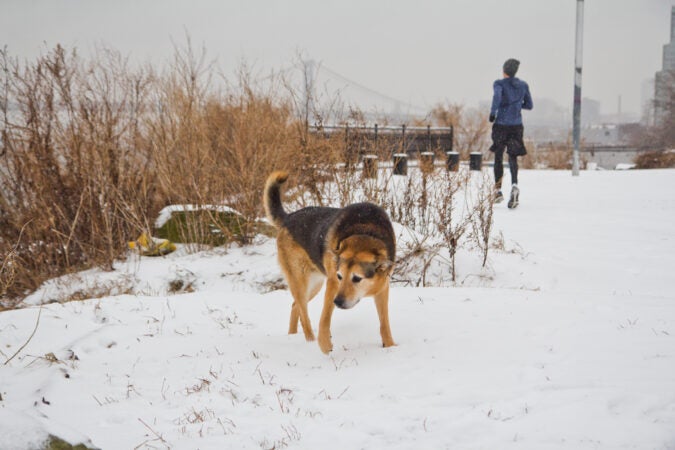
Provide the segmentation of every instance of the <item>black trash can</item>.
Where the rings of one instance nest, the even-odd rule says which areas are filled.
[[[363,156],[362,160],[363,168],[363,177],[368,178],[377,178],[377,174],[378,158],[376,155],[368,154]]]
[[[450,171],[456,172],[459,170],[459,166],[460,156],[458,152],[450,151],[446,152],[447,158],[446,162],[447,166],[447,170]]]
[[[470,170],[474,170],[479,171],[481,170],[482,162],[482,153],[478,152],[473,152],[471,153],[470,154]]]
[[[401,175],[406,176],[408,167],[407,162],[408,155],[404,153],[397,153],[393,155],[393,175]]]

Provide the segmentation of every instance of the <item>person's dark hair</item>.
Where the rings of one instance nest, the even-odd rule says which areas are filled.
[[[520,61],[511,58],[506,61],[503,66],[503,72],[510,77],[514,77],[517,72],[520,64]]]

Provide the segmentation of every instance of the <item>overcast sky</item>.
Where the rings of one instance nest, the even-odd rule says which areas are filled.
[[[440,101],[464,102],[471,107],[490,100],[492,82],[501,75],[502,62],[511,56],[522,61],[518,76],[529,82],[536,105],[537,98],[549,98],[568,108],[572,104],[576,0],[292,0],[284,1],[262,0],[0,0],[0,45],[6,45],[11,55],[31,59],[58,43],[68,47],[76,47],[86,54],[103,42],[135,60],[150,60],[157,64],[167,61],[173,50],[172,41],[183,43],[186,30],[195,45],[203,46],[226,74],[232,74],[243,60],[261,72],[290,66],[299,51],[341,75],[386,95],[425,107]],[[623,112],[640,112],[644,82],[661,68],[662,47],[670,40],[670,12],[675,0],[585,0],[583,95],[601,102],[602,113],[615,113],[620,95]]]

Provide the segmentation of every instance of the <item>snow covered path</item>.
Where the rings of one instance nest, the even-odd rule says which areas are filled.
[[[501,449],[560,449],[675,448],[675,297],[671,275],[675,260],[675,171],[585,172],[577,179],[564,172],[522,171],[520,208],[510,212],[503,203],[495,212],[495,227],[510,245],[520,245],[519,253],[491,253],[492,277],[470,276],[472,260],[462,261],[464,286],[436,288],[392,288],[391,302],[392,331],[398,347],[380,348],[376,311],[369,299],[350,311],[335,311],[332,330],[335,350],[327,357],[300,335],[286,335],[291,295],[285,290],[263,293],[251,286],[278,278],[273,244],[267,241],[250,249],[142,260],[135,272],[144,284],[142,293],[43,306],[36,334],[19,356],[0,369],[0,449],[37,449],[49,433],[98,449],[150,448],[199,449],[243,448],[354,449],[396,448]],[[0,362],[4,362],[26,341],[34,327],[39,307],[0,313]],[[188,273],[197,290],[171,296],[159,288],[178,273]],[[316,299],[310,306],[310,315],[316,328],[321,305]],[[112,276],[92,271],[87,286]]]

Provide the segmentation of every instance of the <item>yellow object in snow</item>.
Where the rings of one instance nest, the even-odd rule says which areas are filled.
[[[173,243],[166,239],[154,238],[143,232],[136,241],[127,242],[130,249],[137,249],[141,255],[148,256],[163,256],[176,250],[176,247]]]

